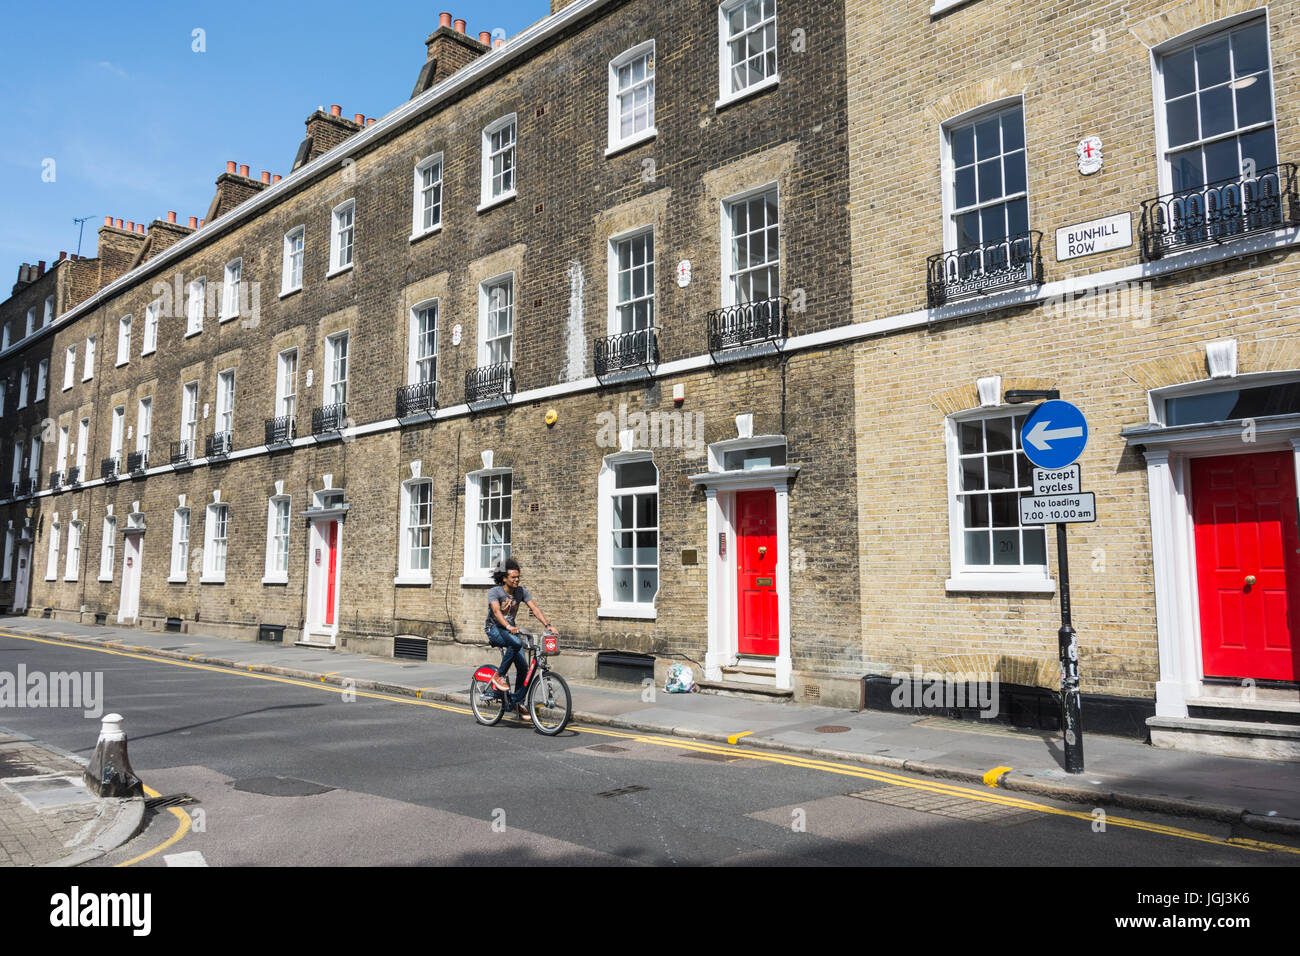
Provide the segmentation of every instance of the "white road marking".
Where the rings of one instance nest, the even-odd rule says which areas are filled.
[[[178,853],[164,855],[164,861],[168,867],[208,867],[207,863],[200,851],[187,851]]]

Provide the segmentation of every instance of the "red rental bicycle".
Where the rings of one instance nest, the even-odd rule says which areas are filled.
[[[564,730],[572,715],[570,690],[564,679],[549,667],[547,655],[558,653],[558,634],[546,634],[540,646],[532,633],[520,629],[519,633],[528,656],[528,665],[521,694],[537,731],[548,736],[556,736]],[[500,722],[507,708],[516,706],[521,698],[512,693],[497,690],[492,683],[498,665],[483,665],[475,671],[470,688],[470,704],[476,720],[486,726],[493,726]]]

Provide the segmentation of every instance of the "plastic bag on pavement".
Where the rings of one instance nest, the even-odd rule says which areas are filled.
[[[674,663],[669,666],[664,690],[668,693],[689,693],[695,690],[695,684],[691,668],[681,664]]]

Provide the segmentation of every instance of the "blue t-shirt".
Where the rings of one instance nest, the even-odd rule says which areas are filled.
[[[527,589],[521,585],[516,587],[512,596],[508,593],[503,585],[495,585],[488,593],[488,610],[485,625],[485,630],[493,624],[498,624],[490,604],[494,601],[498,602],[503,615],[511,626],[516,626],[515,618],[521,604],[526,604],[531,600],[531,596]]]

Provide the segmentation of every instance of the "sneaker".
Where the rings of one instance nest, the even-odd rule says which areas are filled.
[[[521,705],[517,709],[520,719],[527,723],[532,723],[532,718],[527,708]]]
[[[492,686],[498,690],[504,692],[509,691],[509,683],[502,675],[495,675],[491,681]]]

